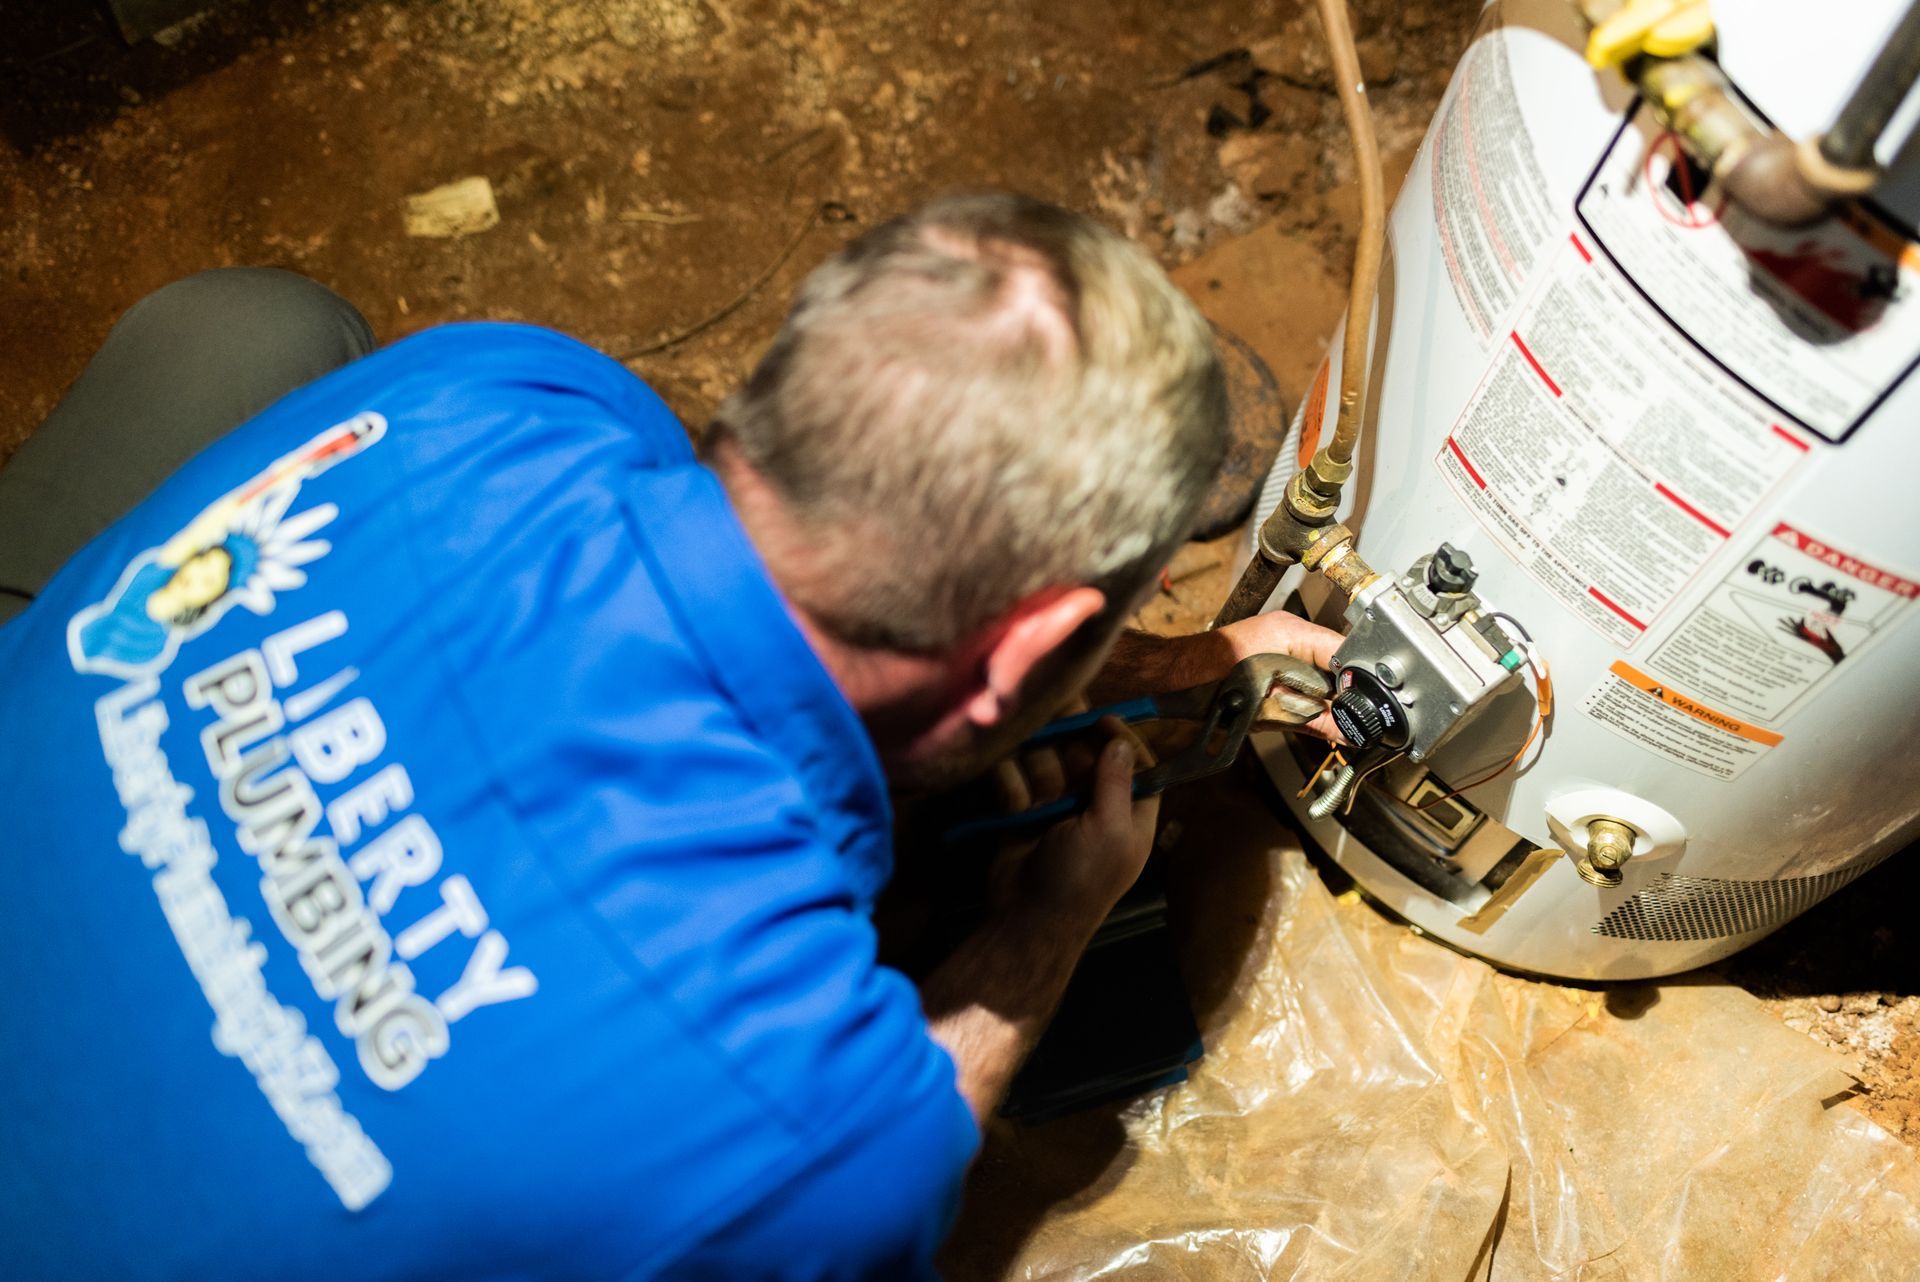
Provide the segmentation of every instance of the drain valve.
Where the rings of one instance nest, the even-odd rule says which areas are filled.
[[[1620,868],[1633,854],[1635,831],[1625,824],[1613,819],[1595,819],[1587,825],[1586,853],[1576,862],[1576,871],[1587,882],[1605,888],[1617,887],[1624,881]]]

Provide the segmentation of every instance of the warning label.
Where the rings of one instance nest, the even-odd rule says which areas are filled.
[[[1896,226],[1858,205],[1809,227],[1785,228],[1764,222],[1729,202],[1668,134],[1656,132],[1643,110],[1625,124],[1579,197],[1577,211],[1597,249],[1697,348],[1794,423],[1832,441],[1842,441],[1920,359],[1920,249]]]
[[[1688,768],[1719,779],[1734,779],[1770,748],[1782,741],[1782,735],[1722,712],[1618,660],[1585,700],[1582,710],[1610,730]]]
[[[1326,414],[1330,381],[1331,359],[1329,354],[1320,364],[1302,411],[1300,440],[1297,458],[1300,469],[1307,467],[1318,447]]]
[[[1766,409],[1655,317],[1644,301],[1574,236],[1563,241],[1559,258],[1519,316],[1435,461],[1454,489],[1492,535],[1574,613],[1621,648],[1633,646],[1703,566],[1806,456],[1808,443],[1776,426]]]
[[[1753,548],[1649,656],[1649,666],[1735,713],[1774,723],[1781,721],[1903,617],[1920,594],[1920,584],[1845,553],[1791,525],[1780,523]]]
[[[1498,331],[1498,324],[1529,277],[1542,248],[1551,243],[1555,220],[1546,185],[1514,87],[1505,39],[1490,36],[1474,42],[1455,77],[1452,97],[1434,134],[1432,191],[1439,246],[1463,314],[1483,343]]]

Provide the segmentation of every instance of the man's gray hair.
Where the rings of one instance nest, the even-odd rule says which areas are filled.
[[[1042,588],[1093,585],[1106,592],[1114,610],[1125,608],[1185,538],[1226,451],[1225,383],[1207,323],[1142,250],[1086,217],[1029,198],[991,193],[946,197],[862,235],[808,276],[776,340],[746,384],[720,406],[702,448],[728,437],[784,504],[811,566],[795,594],[797,603],[845,641],[922,652],[944,649]]]

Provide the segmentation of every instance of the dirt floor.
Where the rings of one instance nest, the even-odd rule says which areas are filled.
[[[690,421],[703,417],[775,328],[791,284],[839,242],[932,192],[962,186],[1008,186],[1104,215],[1175,264],[1281,210],[1281,224],[1319,250],[1338,247],[1348,165],[1308,22],[1285,0],[1188,11],[1147,0],[1031,6],[866,6],[822,0],[452,0],[383,3],[236,0],[162,43],[125,48],[93,3],[49,7],[13,0],[0,113],[0,360],[0,458],[40,420],[122,309],[150,289],[191,271],[227,264],[278,264],[310,274],[354,300],[384,339],[442,321],[482,317],[539,320],[626,358],[736,308],[686,341],[633,362]],[[1461,0],[1403,6],[1375,1],[1362,9],[1398,17],[1369,42],[1388,149],[1409,157],[1478,6]],[[466,239],[410,239],[402,226],[405,196],[474,174],[491,180],[500,225]],[[1245,144],[1253,119],[1279,152],[1252,156],[1245,186],[1230,180],[1216,157],[1223,142]],[[786,252],[765,287],[741,297]],[[1267,39],[1263,68],[1244,51]]]
[[[703,418],[773,332],[793,283],[845,238],[936,191],[979,184],[1017,188],[1102,216],[1148,246],[1216,318],[1264,354],[1289,399],[1304,390],[1343,302],[1347,234],[1356,206],[1346,145],[1311,14],[1298,0],[1187,7],[1142,0],[875,6],[820,0],[239,0],[129,49],[97,5],[5,0],[0,66],[0,461],[49,411],[120,312],[147,291],[192,271],[232,264],[282,265],[320,279],[358,304],[383,340],[450,319],[511,318],[558,326],[630,362],[690,424]],[[1920,1143],[1920,935],[1906,906],[1920,899],[1920,860],[1895,859],[1723,969],[1788,1022],[1858,1059],[1867,1113]],[[1479,10],[1479,0],[1360,0],[1355,20],[1391,177],[1403,174]],[[500,215],[496,227],[451,240],[408,236],[405,197],[474,174],[490,180]],[[1161,626],[1209,614],[1227,584],[1223,542],[1149,612]]]

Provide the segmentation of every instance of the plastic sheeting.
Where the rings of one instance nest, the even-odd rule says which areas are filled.
[[[992,1127],[944,1262],[950,1279],[1498,1279],[1920,1279],[1920,1163],[1911,1150],[1838,1099],[1852,1086],[1843,1060],[1779,1023],[1742,990],[1697,977],[1598,992],[1509,977],[1390,922],[1352,892],[1335,897],[1258,800],[1224,786],[1189,791],[1168,862],[1185,931],[1182,950],[1209,1051],[1188,1083],[1130,1103],[1034,1128]]]

